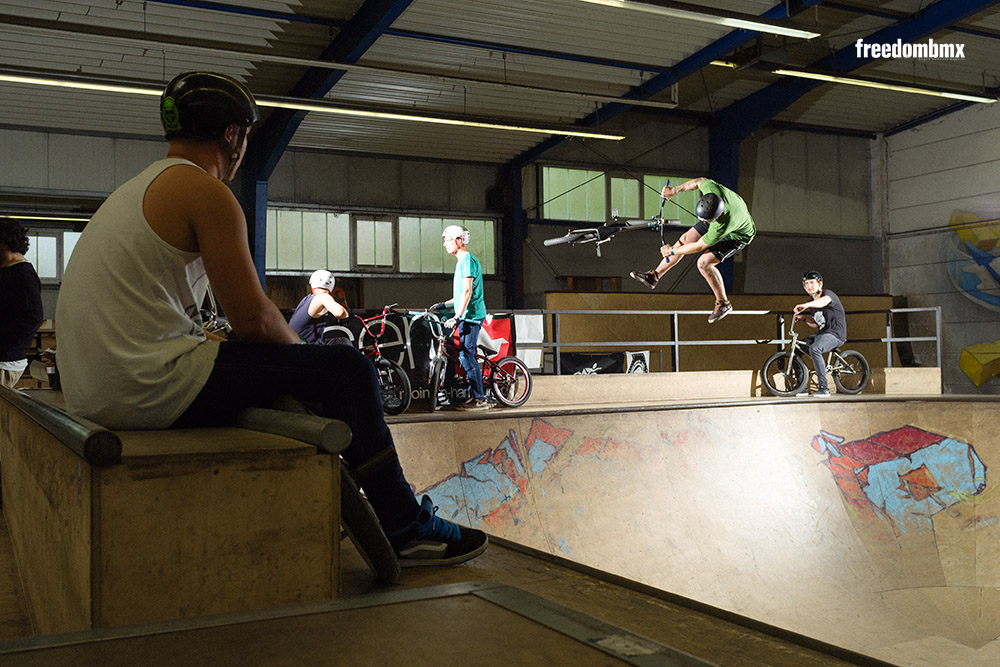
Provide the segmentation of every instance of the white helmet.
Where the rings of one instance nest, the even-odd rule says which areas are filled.
[[[459,225],[449,225],[442,231],[442,238],[458,240],[462,240],[463,244],[468,244],[471,236],[470,231]]]
[[[310,276],[310,286],[314,289],[318,288],[332,291],[335,284],[335,277],[329,270],[317,270]]]

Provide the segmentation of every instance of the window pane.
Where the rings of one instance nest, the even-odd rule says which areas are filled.
[[[347,271],[351,269],[350,245],[350,216],[346,214],[327,214],[327,268],[332,271],[337,270]]]
[[[302,219],[303,267],[308,270],[327,269],[327,233],[326,214],[321,212],[303,212]]]
[[[440,218],[420,218],[421,238],[421,259],[422,271],[426,273],[443,273],[447,272],[445,261],[446,254],[443,247],[442,233],[445,226],[444,221]]]
[[[366,265],[370,266],[375,264],[375,242],[374,221],[369,220],[357,219],[355,225],[356,251],[356,258],[358,265]]]
[[[422,271],[421,264],[421,231],[419,218],[405,217],[400,217],[398,222],[399,226],[399,242],[400,246],[399,259],[399,268],[402,273],[417,273]]]
[[[620,217],[627,218],[637,218],[641,216],[639,201],[639,188],[640,184],[637,180],[629,178],[611,178],[611,209],[617,208]]]
[[[36,236],[32,241],[31,245],[35,247],[36,252],[37,262],[33,264],[39,278],[48,278],[55,279],[59,277],[58,273],[57,250],[57,239],[53,236]]]
[[[375,248],[376,252],[375,256],[376,264],[380,266],[392,267],[394,263],[393,258],[393,230],[394,224],[390,221],[377,221],[375,224]]]
[[[550,167],[543,167],[543,185],[544,217],[554,219],[601,221],[606,220],[606,189],[604,172]]]
[[[68,231],[63,233],[63,269],[64,271],[71,255],[81,235],[81,232],[74,232]]]
[[[569,198],[567,194],[569,187],[569,170],[561,168],[545,167],[543,171],[543,199],[544,203],[543,212],[544,217],[550,219],[569,219]]]
[[[645,175],[644,180],[645,186],[643,190],[645,217],[651,217],[659,213],[661,201],[660,193],[665,184],[676,186],[692,179],[669,176]],[[697,221],[693,214],[694,209],[699,197],[697,190],[679,194],[664,205],[663,214],[666,219],[673,219],[680,220],[683,224],[694,225]]]
[[[481,260],[485,274],[496,274],[496,243],[493,220],[485,220],[483,223],[483,237],[485,241],[485,245],[484,256]]]
[[[273,269],[277,268],[277,210],[269,209],[266,214],[266,234],[265,269]]]
[[[297,211],[279,211],[277,225],[277,269],[300,269],[304,268],[302,264],[302,213]]]

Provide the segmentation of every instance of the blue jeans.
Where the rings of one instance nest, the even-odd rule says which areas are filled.
[[[477,348],[479,333],[482,327],[482,322],[473,323],[464,320],[460,326],[460,337],[461,347],[459,351],[459,360],[470,382],[473,398],[478,399],[485,398],[481,370],[475,356]]]
[[[819,391],[829,391],[825,362],[822,355],[838,347],[846,342],[832,334],[828,333],[812,334],[803,341],[809,345],[809,354],[812,360],[814,369],[816,373]]]
[[[221,344],[213,369],[205,385],[190,406],[171,426],[176,428],[230,424],[240,410],[246,407],[271,407],[277,397],[289,394],[310,405],[318,405],[320,415],[344,421],[352,430],[352,442],[341,456],[355,468],[387,449],[395,452],[393,439],[385,422],[380,392],[373,363],[356,348],[349,346],[266,344],[229,341]],[[383,526],[390,530],[409,524],[418,514],[419,506],[395,456],[390,456],[388,462],[361,480],[368,500]]]

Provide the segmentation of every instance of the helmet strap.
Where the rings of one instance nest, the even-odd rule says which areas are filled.
[[[233,180],[241,155],[241,148],[248,132],[248,128],[244,127],[239,127],[239,132],[235,144],[229,145],[223,136],[222,142],[228,152],[229,164],[225,177],[222,179],[224,183],[229,183]]]

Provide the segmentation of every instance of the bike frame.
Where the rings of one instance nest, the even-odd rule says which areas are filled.
[[[799,333],[794,330],[794,324],[789,329],[789,334],[791,341],[789,345],[789,363],[796,356],[807,358],[811,361],[807,344],[799,340]],[[833,364],[835,355],[837,358],[838,370],[843,361],[837,354],[837,350],[835,349],[827,353],[825,360],[826,370],[829,374],[834,369]],[[808,368],[811,375],[816,373],[815,368]]]
[[[381,314],[365,318],[355,315],[354,317],[360,321],[364,329],[372,341],[372,347],[371,352],[365,348],[361,350],[370,358],[377,359],[381,359],[382,355],[379,343],[385,332],[387,318],[397,304],[392,304],[384,307]],[[377,320],[381,321],[381,325],[377,334],[373,333],[368,324]]]

